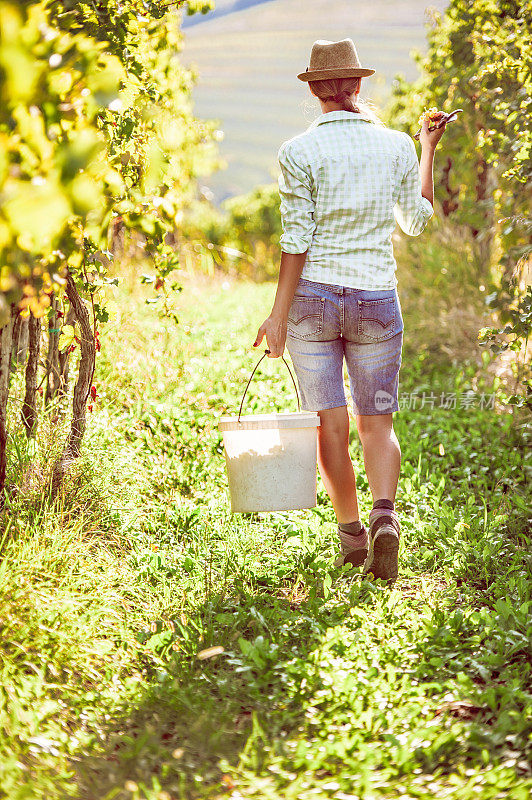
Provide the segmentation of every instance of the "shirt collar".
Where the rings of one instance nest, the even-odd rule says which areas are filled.
[[[308,128],[308,131],[322,124],[333,121],[342,120],[363,120],[368,122],[372,122],[371,118],[366,113],[362,112],[356,113],[344,110],[335,110],[322,114],[315,119]]]

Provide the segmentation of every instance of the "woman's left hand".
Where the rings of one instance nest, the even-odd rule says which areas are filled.
[[[259,328],[253,347],[258,347],[266,336],[267,346],[270,351],[268,358],[278,358],[282,356],[284,351],[287,333],[287,321],[283,318],[276,318],[269,316]]]

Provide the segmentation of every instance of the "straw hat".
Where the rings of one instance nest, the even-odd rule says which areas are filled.
[[[324,40],[319,40],[314,43],[312,48],[309,67],[297,76],[301,81],[307,81],[366,76],[374,74],[375,70],[361,67],[357,52],[353,41],[349,38],[336,42]]]

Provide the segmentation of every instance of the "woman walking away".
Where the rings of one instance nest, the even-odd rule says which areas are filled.
[[[364,565],[364,572],[391,582],[397,578],[400,523],[394,504],[400,469],[401,450],[393,427],[393,412],[398,410],[398,376],[402,355],[403,321],[397,290],[396,268],[391,239],[397,221],[406,235],[419,236],[433,213],[433,157],[446,125],[429,133],[427,120],[421,131],[421,163],[417,157],[414,141],[408,134],[384,127],[358,98],[362,76],[372,75],[376,70],[361,67],[354,43],[347,39],[338,42],[318,41],[313,44],[309,68],[298,76],[319,100],[323,113],[301,134],[284,143],[279,150],[281,210],[283,226],[281,263],[275,300],[270,315],[260,327],[254,345],[258,347],[265,336],[271,359],[282,356],[286,345],[295,368],[304,409],[319,412],[318,445],[318,468],[337,517],[341,556],[335,564]],[[349,422],[343,379],[345,357],[357,428],[362,445],[365,468],[373,500],[368,529],[360,522],[354,471],[349,452]],[[443,114],[432,116],[436,123]]]

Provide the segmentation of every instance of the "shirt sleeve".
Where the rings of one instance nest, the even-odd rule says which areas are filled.
[[[414,141],[409,135],[405,134],[404,166],[405,170],[400,187],[398,198],[394,210],[395,218],[402,230],[408,235],[417,236],[423,231],[434,212],[433,206],[421,193],[421,177],[418,159]]]
[[[280,148],[278,158],[281,171],[279,177],[280,208],[283,232],[279,242],[283,252],[297,254],[306,252],[310,246],[316,226],[314,219],[315,204],[312,197],[311,184],[311,176],[296,162],[291,148],[284,143]]]

